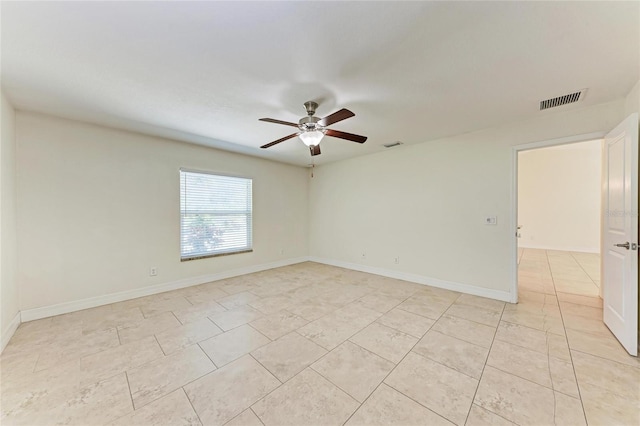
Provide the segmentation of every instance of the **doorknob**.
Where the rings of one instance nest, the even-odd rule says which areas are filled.
[[[618,247],[622,247],[627,249],[628,251],[630,248],[630,244],[631,243],[627,242],[623,244],[614,244],[614,246]]]

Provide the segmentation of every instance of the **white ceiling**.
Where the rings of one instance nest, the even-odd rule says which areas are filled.
[[[622,98],[640,77],[640,2],[180,2],[1,2],[2,88],[15,107],[212,146],[300,165],[310,164],[309,152],[297,137],[264,151],[259,146],[293,132],[290,127],[257,121],[263,116],[295,122],[304,115],[303,101],[319,100],[318,117],[345,107],[357,115],[331,127],[370,137],[364,145],[327,137],[321,144],[323,154],[314,158],[317,164],[384,150],[382,144],[398,140],[412,144],[550,113],[537,111],[539,101],[588,87],[586,100],[564,109],[578,108]]]

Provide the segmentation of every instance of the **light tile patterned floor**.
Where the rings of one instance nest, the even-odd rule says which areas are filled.
[[[596,287],[597,264],[592,257],[571,253],[522,250],[520,261],[520,303],[515,305],[315,263],[305,263],[22,324],[1,357],[2,425],[101,424],[134,425],[441,425],[519,424],[523,425],[640,424],[640,362],[626,354],[601,321],[601,303],[587,284]]]

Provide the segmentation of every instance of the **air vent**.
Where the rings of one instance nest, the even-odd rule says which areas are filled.
[[[586,89],[569,94],[541,101],[540,104],[540,111],[547,109],[557,107],[568,104],[577,102],[583,99]]]
[[[389,148],[397,146],[404,144],[403,143],[399,141],[394,141],[396,142],[392,142],[387,144],[382,145],[386,148]]]

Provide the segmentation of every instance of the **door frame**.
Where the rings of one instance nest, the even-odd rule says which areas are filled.
[[[598,139],[603,139],[608,132],[605,131],[570,136],[516,145],[512,146],[511,196],[511,214],[510,227],[511,231],[510,238],[512,251],[511,256],[511,271],[510,303],[518,303],[518,241],[517,237],[518,199],[518,156],[519,152],[548,147],[588,141]],[[602,295],[602,288],[600,292]]]

